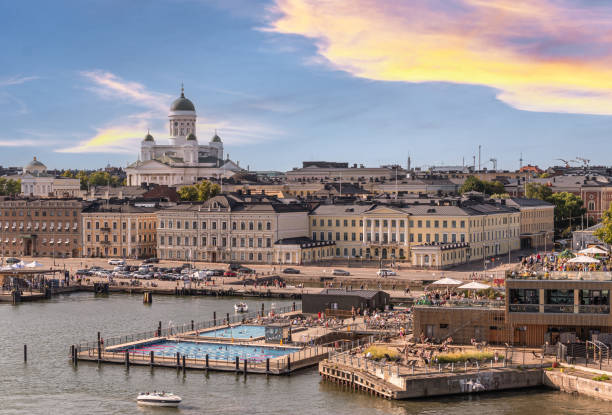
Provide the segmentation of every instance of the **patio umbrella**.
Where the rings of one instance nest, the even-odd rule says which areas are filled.
[[[490,286],[488,285],[473,281],[471,282],[458,287],[459,289],[474,290],[482,290],[490,288]]]
[[[584,264],[589,263],[597,263],[601,262],[597,259],[590,257],[582,255],[578,256],[576,256],[576,257],[569,260],[568,263],[580,263]]]
[[[24,266],[23,262],[19,262],[21,263],[16,263],[12,265],[11,266],[12,269],[19,269],[24,268]]]
[[[608,252],[604,250],[597,247],[591,247],[589,248],[584,249],[580,251],[579,250],[579,254],[607,254]]]
[[[25,265],[28,268],[34,268],[42,266],[43,264],[36,262],[38,261],[34,261]]]
[[[443,278],[441,279],[436,281],[431,284],[431,285],[444,286],[452,286],[464,284],[462,283],[464,282],[450,278]]]

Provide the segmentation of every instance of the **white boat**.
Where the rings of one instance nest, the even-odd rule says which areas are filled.
[[[180,396],[171,393],[161,392],[155,392],[151,393],[147,392],[146,393],[142,393],[137,396],[137,401],[138,405],[147,406],[170,407],[177,407],[182,400]]]
[[[248,306],[246,303],[242,302],[241,302],[234,305],[234,308],[236,312],[243,313],[248,311]]]

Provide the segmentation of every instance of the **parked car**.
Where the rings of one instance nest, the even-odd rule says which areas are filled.
[[[224,277],[235,277],[237,276],[236,272],[228,270],[229,271],[225,271],[223,274]]]
[[[231,263],[228,265],[228,269],[232,271],[237,271],[240,267],[241,269],[242,265],[238,263]]]
[[[112,258],[108,260],[108,264],[111,265],[125,265],[125,261],[121,259],[113,258]]]
[[[6,261],[7,264],[15,264],[21,262],[21,260],[17,258],[11,257],[9,258],[7,258]]]
[[[222,276],[224,275],[224,271],[223,270],[211,269],[209,270],[207,270],[206,273],[207,276]]]
[[[285,274],[300,274],[300,270],[293,268],[285,268],[282,272]]]
[[[377,271],[377,275],[380,277],[394,276],[398,275],[392,270],[388,269],[380,269]]]
[[[148,258],[144,260],[144,263],[159,263],[159,259],[154,257],[152,258]]]
[[[344,270],[338,269],[336,269],[332,271],[332,275],[337,276],[350,276],[350,272]]]
[[[255,273],[255,270],[247,267],[241,267],[237,269],[238,274],[239,273],[246,274],[250,274]]]

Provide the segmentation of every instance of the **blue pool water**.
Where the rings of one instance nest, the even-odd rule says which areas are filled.
[[[204,359],[207,353],[211,360],[226,360],[233,361],[237,355],[241,360],[258,361],[265,361],[267,357],[270,359],[290,354],[298,350],[293,348],[250,346],[221,343],[201,343],[169,341],[160,341],[162,342],[150,343],[134,348],[130,348],[130,352],[149,354],[152,350],[156,356],[176,356],[177,352],[190,358],[199,358]]]
[[[263,337],[265,336],[265,326],[247,325],[239,325],[239,326],[224,328],[200,333],[200,336],[207,337],[235,338],[240,339],[245,339]]]

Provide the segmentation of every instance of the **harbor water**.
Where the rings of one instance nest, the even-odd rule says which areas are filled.
[[[143,305],[141,295],[116,295],[97,297],[90,293],[79,293],[54,298],[45,302],[23,303],[18,305],[0,304],[0,414],[132,414],[136,413],[227,414],[393,414],[518,414],[522,415],[561,414],[603,414],[609,412],[611,404],[544,389],[495,393],[430,400],[396,402],[345,391],[339,386],[321,382],[316,369],[307,369],[286,377],[254,375],[238,376],[234,374],[196,371],[179,372],[165,368],[132,367],[128,369],[121,365],[100,365],[82,362],[75,369],[70,363],[69,346],[78,342],[95,340],[97,331],[102,331],[102,337],[156,329],[158,321],[179,323],[211,319],[214,311],[220,316],[233,312],[234,299],[217,299],[209,297],[190,297],[156,296],[152,305]],[[134,399],[140,391],[168,390],[183,397],[180,409],[138,408]],[[247,300],[250,309],[257,311],[265,301],[267,310],[273,302],[278,306],[289,305],[292,301],[263,300]],[[23,344],[28,344],[28,362],[23,361]]]

